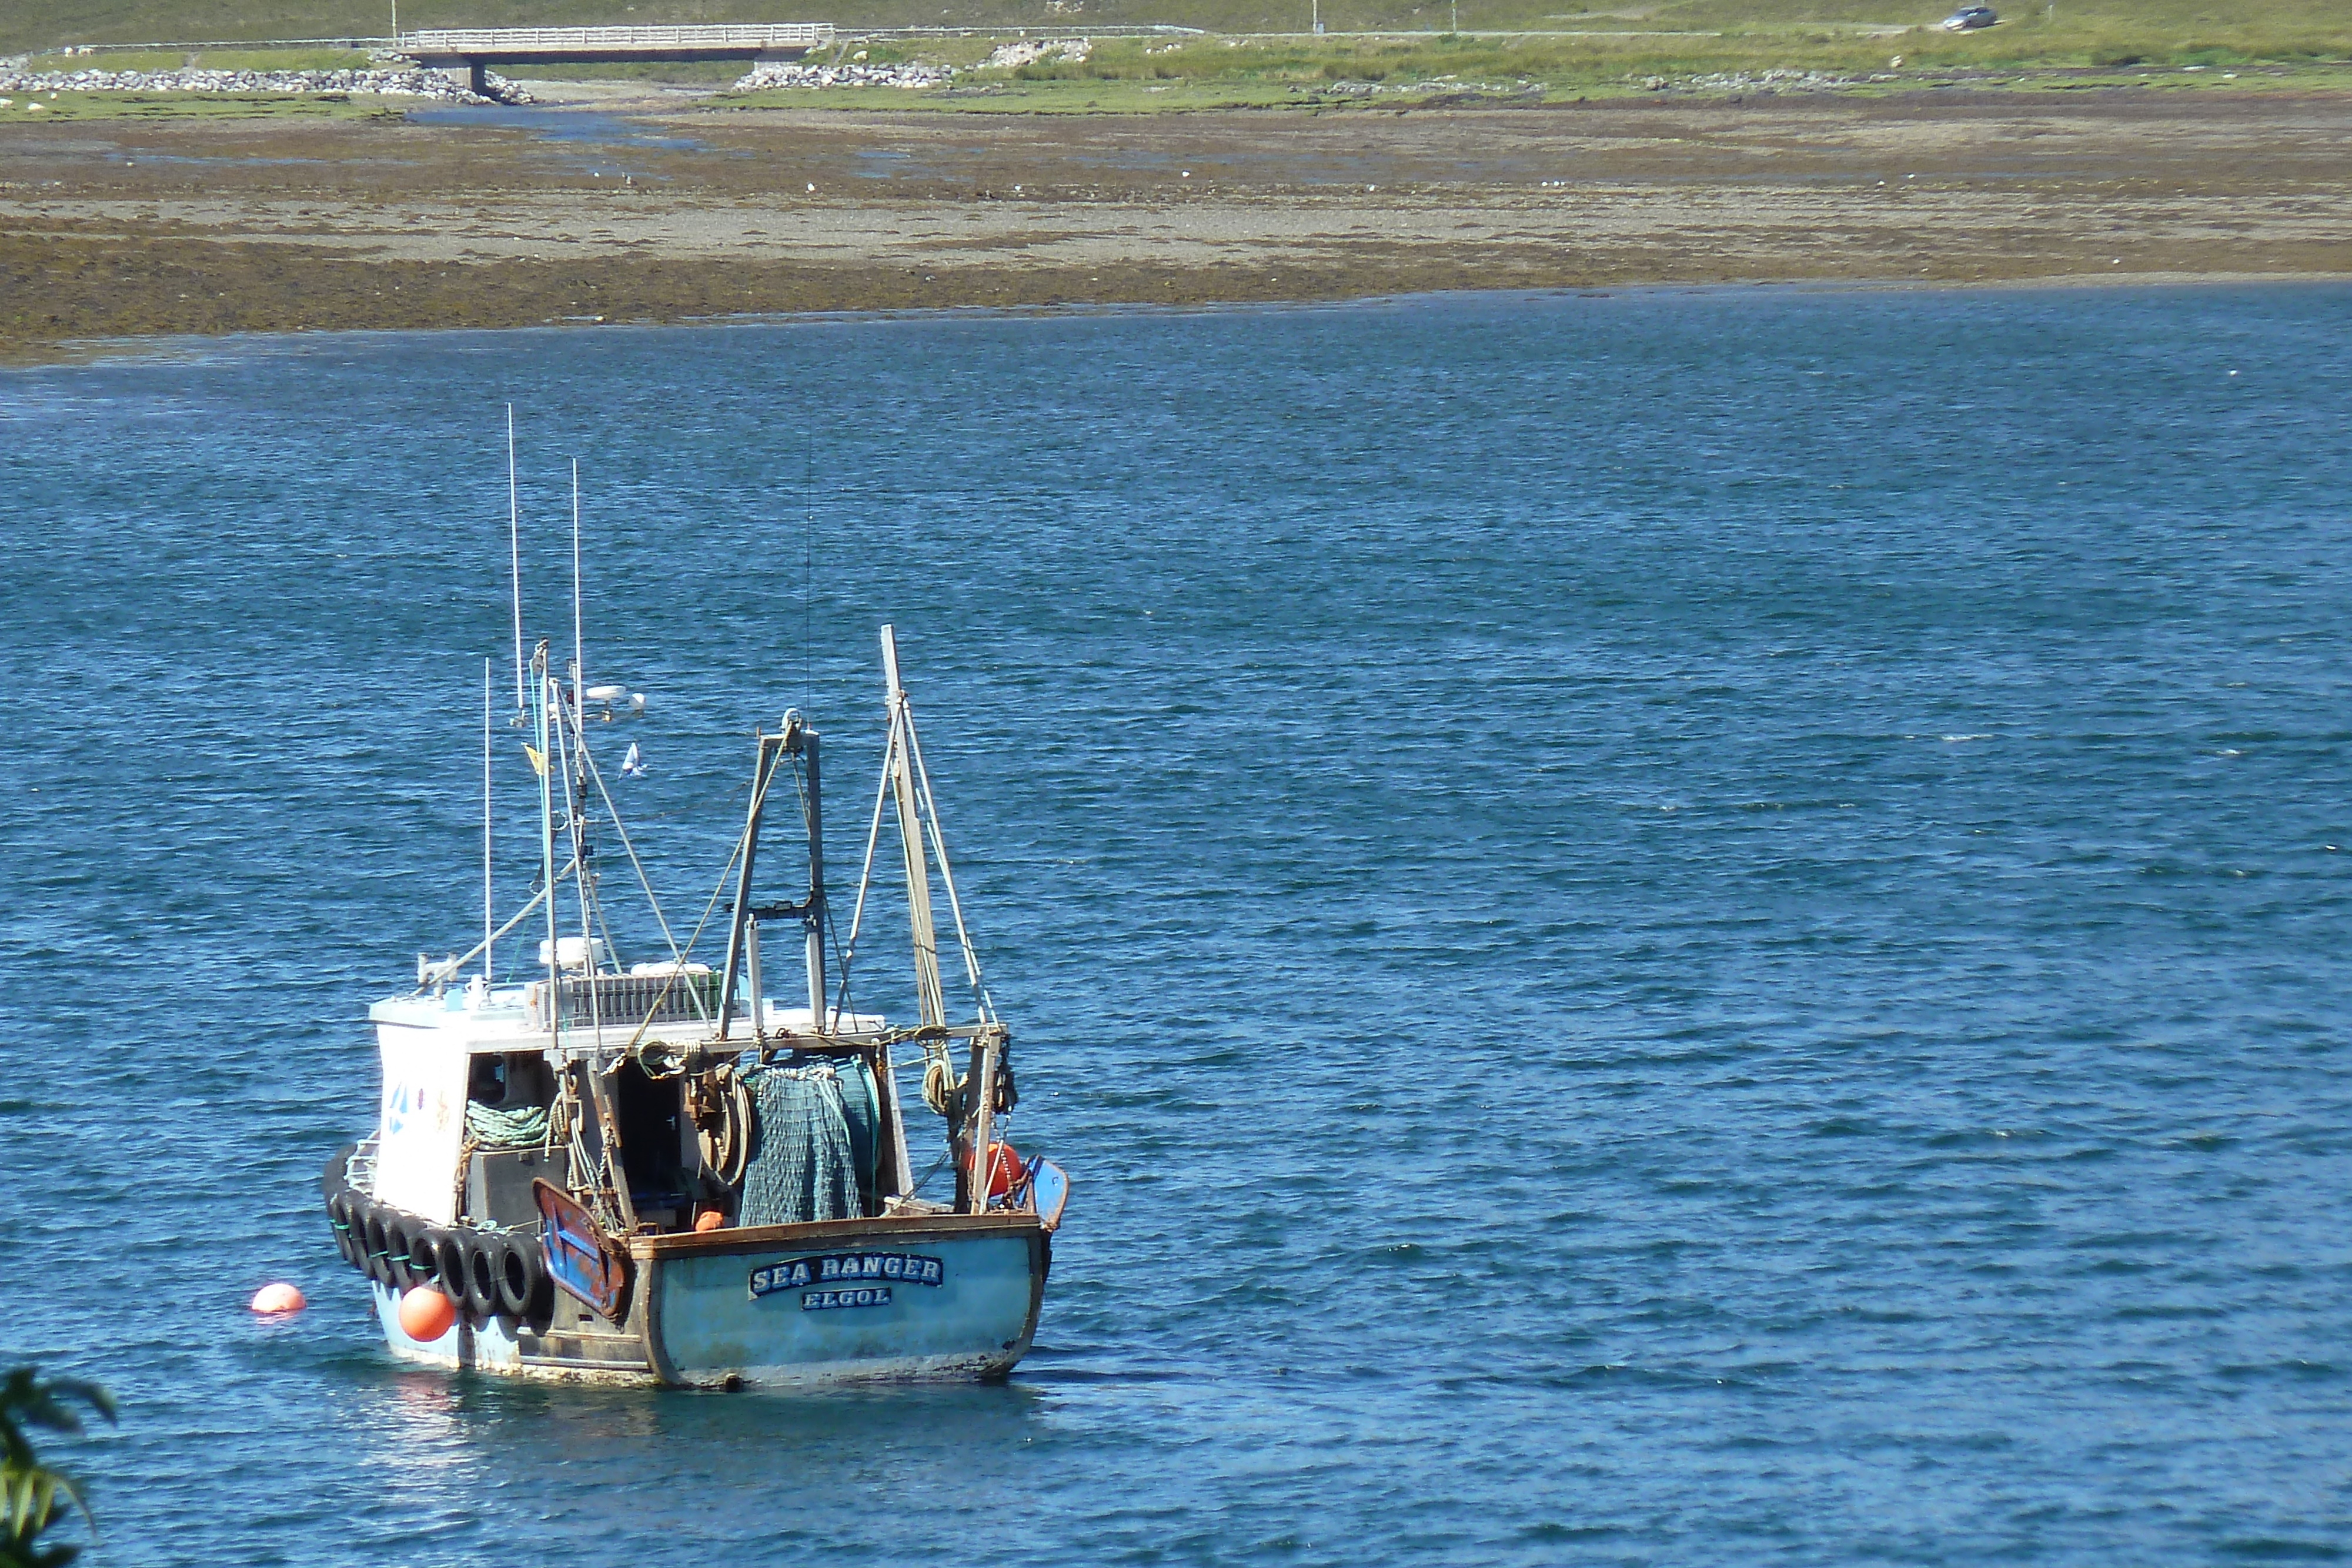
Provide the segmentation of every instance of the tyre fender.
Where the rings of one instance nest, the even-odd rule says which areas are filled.
[[[410,1251],[424,1227],[422,1222],[409,1216],[394,1212],[387,1219],[383,1227],[386,1258],[394,1289],[404,1292],[420,1281],[411,1263]]]
[[[467,1261],[463,1309],[469,1319],[479,1324],[497,1315],[499,1311],[499,1291],[505,1249],[503,1239],[496,1234],[468,1228],[464,1234],[464,1249]]]
[[[386,1215],[370,1203],[361,1199],[355,1218],[355,1233],[360,1237],[363,1253],[362,1267],[370,1279],[387,1287],[394,1284],[387,1256],[388,1249],[385,1234]]]
[[[410,1272],[415,1283],[439,1285],[446,1278],[443,1271],[446,1245],[452,1238],[447,1230],[439,1227],[427,1226],[419,1228],[411,1239],[408,1252]]]
[[[506,1238],[499,1280],[499,1314],[516,1326],[543,1319],[544,1307],[551,1304],[551,1285],[540,1243],[531,1238],[516,1236]]]
[[[326,1204],[326,1213],[332,1230],[339,1253],[345,1262],[355,1267],[363,1267],[363,1242],[355,1233],[352,1223],[353,1196],[346,1189],[338,1189],[330,1196]]]
[[[463,1228],[436,1228],[432,1233],[435,1281],[462,1314],[465,1310],[467,1260]]]

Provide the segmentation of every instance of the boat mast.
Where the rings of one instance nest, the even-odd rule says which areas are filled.
[[[515,676],[517,685],[517,723],[521,722],[527,707],[524,685],[523,640],[520,585],[519,510],[515,455],[513,405],[509,403],[507,409],[507,427],[509,484],[510,587],[511,594]]]
[[[548,643],[543,638],[537,644],[530,660],[533,732],[537,745],[528,749],[540,782],[541,858],[541,887],[546,902],[546,965],[548,972],[551,1049],[560,1051],[562,1018],[557,900],[549,712]]]
[[[887,762],[899,820],[906,867],[908,906],[921,1021],[926,1028],[943,1029],[946,1021],[922,826],[910,761],[908,701],[901,682],[893,625],[885,624],[880,632],[890,714],[890,725]]]
[[[923,778],[909,700],[900,675],[893,625],[884,625],[880,634],[891,720],[885,769],[896,803],[906,864],[908,907],[919,1005],[925,1031],[934,1040],[944,1040],[946,1021],[926,853],[926,815],[920,803],[929,798],[928,779]],[[984,1213],[990,1193],[991,1138],[1002,1031],[984,1017],[982,1027],[972,1032],[967,1071],[969,1150],[957,1150],[958,1127],[950,1106],[949,1134],[951,1154],[957,1155],[957,1211]],[[943,841],[938,840],[935,812],[927,830],[940,848],[942,875],[947,875]],[[958,933],[969,967],[974,963],[958,909]],[[951,905],[955,900],[951,880],[948,883]]]
[[[800,730],[806,777],[804,810],[808,862],[808,894],[801,913],[804,927],[806,975],[812,1031],[822,1031],[826,997],[826,982],[823,942],[825,910],[822,840],[820,736],[803,724]]]
[[[492,754],[493,661],[485,658],[485,682],[483,763],[484,800],[483,841],[485,936],[482,946],[482,974],[486,984],[493,978],[494,905],[492,877]]]
[[[758,924],[764,919],[799,917],[803,926],[811,1033],[824,1033],[826,977],[823,946],[825,896],[823,868],[820,737],[796,710],[787,710],[779,734],[760,734],[751,806],[737,862],[737,882],[721,987],[719,1039],[728,1039],[735,1005],[736,977],[743,972],[752,993],[747,1001],[756,1037],[762,1033]],[[797,757],[804,766],[803,818],[808,854],[808,892],[802,903],[756,906],[750,902],[766,798],[786,758]]]
[[[582,557],[578,461],[572,460],[572,577],[575,645],[572,669],[571,709],[563,721],[567,787],[567,804],[583,946],[583,967],[585,977],[593,1041],[602,1047],[601,1000],[595,978],[599,973],[592,914],[595,879],[590,869],[586,828],[588,785],[584,716],[584,639],[583,626]]]
[[[745,954],[747,928],[754,919],[750,899],[766,795],[779,763],[783,736],[758,735],[755,770],[745,829],[738,859],[738,874],[720,988],[717,1040],[728,1040],[735,1008],[736,983]],[[754,1013],[755,1034],[760,1022]]]

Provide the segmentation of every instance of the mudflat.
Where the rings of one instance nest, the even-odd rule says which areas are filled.
[[[1390,109],[1344,108],[1122,115],[728,109],[705,100],[640,97],[512,114],[0,120],[0,355],[48,359],[78,340],[162,334],[682,319],[800,311],[1332,298],[1417,290],[1817,280],[1939,283],[2352,276],[2352,93],[1959,92]]]

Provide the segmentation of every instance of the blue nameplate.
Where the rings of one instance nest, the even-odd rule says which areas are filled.
[[[888,1285],[904,1283],[939,1288],[944,1276],[941,1260],[933,1257],[895,1253],[844,1253],[801,1258],[752,1269],[749,1281],[750,1295],[754,1300],[780,1291],[816,1285],[836,1289],[809,1291],[803,1298],[803,1311],[833,1307],[887,1304],[890,1299]],[[820,1297],[862,1295],[878,1299],[817,1301]]]

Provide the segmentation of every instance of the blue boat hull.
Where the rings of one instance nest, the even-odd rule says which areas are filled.
[[[996,1377],[1008,1373],[1031,1347],[1050,1257],[1048,1237],[1033,1214],[890,1218],[631,1238],[631,1291],[621,1322],[597,1321],[568,1295],[560,1296],[559,1322],[540,1334],[494,1321],[457,1327],[431,1344],[413,1341],[401,1331],[394,1292],[378,1285],[373,1293],[388,1346],[404,1360],[526,1376],[590,1378],[703,1387],[809,1386],[864,1381]]]

